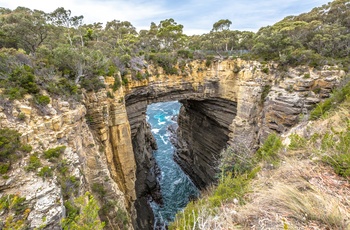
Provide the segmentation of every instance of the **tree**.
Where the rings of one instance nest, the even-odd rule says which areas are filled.
[[[171,18],[161,21],[158,26],[157,36],[161,43],[163,47],[162,48],[168,49],[170,50],[181,47],[181,42],[184,36],[183,31],[183,25],[179,24],[178,24],[174,21],[175,20]]]
[[[98,214],[99,209],[100,209],[97,202],[91,194],[87,192],[86,194],[75,199],[75,203],[79,208],[80,210],[79,215],[75,216],[74,219],[63,219],[62,221],[62,225],[64,230],[73,230],[71,229],[80,230],[90,230],[92,229],[97,230],[101,230],[105,227],[105,223],[100,221]]]
[[[212,31],[216,31],[214,32],[229,30],[229,28],[232,23],[230,20],[226,19],[222,19],[218,21],[213,24],[213,28]]]
[[[0,22],[1,26],[0,35],[7,37],[7,43],[17,43],[17,46],[24,49],[28,52],[35,54],[36,49],[41,45],[48,36],[50,28],[46,21],[47,17],[46,13],[42,11],[35,10],[33,11],[27,8],[22,7],[18,7],[12,12],[6,14],[5,10],[3,14],[0,14]]]
[[[84,17],[82,15],[78,16],[71,16],[71,12],[70,10],[66,10],[62,7],[60,7],[50,14],[49,13],[49,18],[52,24],[57,26],[61,26],[65,28],[66,28],[66,34],[68,39],[71,46],[73,45],[72,36],[73,36],[72,29],[78,29],[83,23],[83,19]]]

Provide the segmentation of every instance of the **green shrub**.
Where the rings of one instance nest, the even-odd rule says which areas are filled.
[[[100,81],[100,79],[96,76],[92,77],[86,77],[82,78],[81,82],[80,83],[81,87],[87,90],[88,91],[97,91],[105,87],[104,83]]]
[[[35,98],[35,100],[38,105],[45,106],[49,104],[50,102],[50,97],[45,95],[36,95]]]
[[[260,147],[256,153],[256,157],[258,161],[262,161],[261,160],[265,161],[269,163],[273,163],[274,165],[278,159],[278,151],[283,147],[281,139],[276,133],[273,133],[268,136],[268,137],[264,142],[264,144]]]
[[[25,197],[21,197],[13,194],[7,194],[9,195],[5,195],[0,198],[0,211],[8,211],[10,210],[15,211],[16,215],[18,215],[22,213],[27,207],[27,206],[25,203],[26,199]]]
[[[288,149],[292,150],[296,150],[301,149],[306,147],[307,141],[306,139],[296,134],[291,134],[289,137],[291,142],[290,143],[288,147]]]
[[[79,213],[79,209],[73,202],[69,201],[65,201],[64,204],[64,205],[66,209],[66,218],[69,219],[73,220]]]
[[[143,80],[143,76],[141,72],[137,72],[135,78],[136,76],[136,79],[140,81]]]
[[[42,166],[42,164],[38,156],[38,153],[35,153],[29,157],[29,161],[27,167],[25,168],[27,172],[28,171],[36,171],[38,168]]]
[[[206,65],[206,67],[210,67],[211,66],[214,59],[214,56],[210,55],[206,57],[205,67]]]
[[[53,172],[52,168],[48,167],[50,166],[45,166],[38,172],[38,176],[45,178],[48,178],[53,176]]]
[[[11,129],[6,128],[4,129],[0,129],[0,162],[3,162],[9,160],[12,155],[21,148],[20,138],[21,134],[16,131]]]
[[[113,99],[114,97],[113,93],[112,93],[109,91],[107,91],[107,97]]]
[[[10,163],[8,162],[6,163],[0,163],[0,174],[4,174],[7,173],[10,167]]]
[[[6,88],[4,94],[11,100],[22,99],[24,96],[26,92],[25,90],[19,87],[14,87],[8,86],[10,87]]]
[[[350,93],[350,82],[340,89],[336,90],[335,90],[331,96],[331,97],[320,103],[312,110],[310,114],[310,118],[311,120],[315,120],[319,118],[325,114],[333,108],[335,108],[338,104],[342,102],[349,97]]]
[[[17,120],[24,121],[26,119],[26,115],[23,113],[19,113],[17,117],[19,119]]]
[[[349,153],[344,153],[336,155],[330,156],[326,156],[322,158],[322,161],[328,164],[333,167],[334,171],[339,175],[350,179],[350,153],[348,152]]]
[[[79,214],[75,216],[71,219],[65,217],[62,221],[62,226],[64,230],[77,229],[88,229],[101,230],[105,227],[105,223],[100,221],[98,214],[99,209],[100,209],[97,202],[91,194],[87,193],[86,194],[82,196],[75,199],[74,202],[74,206],[80,207],[79,208]]]
[[[59,158],[59,156],[63,153],[66,148],[66,146],[58,146],[58,147],[46,150],[43,154],[45,159],[50,159],[48,160],[55,158]]]
[[[30,153],[32,150],[33,149],[31,145],[27,144],[23,145],[20,147],[21,152],[22,151],[28,153]]]
[[[120,88],[122,84],[122,83],[119,78],[120,77],[115,77],[115,80],[112,88],[114,92]]]
[[[304,74],[303,78],[306,79],[310,78],[310,73],[305,73],[307,74]]]
[[[91,188],[93,192],[97,193],[100,197],[101,198],[103,198],[106,194],[107,192],[104,187],[103,184],[99,183],[93,183],[92,188]]]
[[[266,74],[269,74],[269,68],[267,67],[263,67],[261,71]]]
[[[260,103],[263,104],[272,87],[271,85],[264,85],[263,90],[261,94],[261,96]]]
[[[219,207],[223,203],[225,203],[230,200],[232,201],[235,197],[242,205],[244,202],[243,196],[249,191],[249,183],[256,175],[261,168],[257,167],[249,172],[239,175],[234,176],[230,173],[224,176],[220,179],[220,183],[218,185],[215,189],[213,194],[209,198],[210,205],[214,207]]]
[[[178,56],[182,58],[189,59],[193,59],[193,52],[189,50],[178,50],[177,53]]]

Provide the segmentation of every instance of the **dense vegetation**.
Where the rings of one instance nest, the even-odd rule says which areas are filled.
[[[140,72],[149,62],[162,67],[167,74],[177,74],[176,64],[182,64],[191,59],[206,59],[209,66],[214,56],[223,58],[240,56],[247,59],[270,60],[276,61],[283,65],[293,65],[306,64],[315,67],[326,64],[339,64],[346,70],[350,67],[348,57],[350,50],[349,24],[350,7],[349,0],[336,0],[326,5],[314,9],[310,12],[297,16],[290,16],[271,26],[263,27],[256,33],[245,31],[230,30],[231,21],[222,19],[213,24],[212,30],[205,34],[188,36],[183,33],[183,25],[179,24],[173,19],[164,19],[157,24],[152,22],[149,29],[137,32],[135,27],[130,22],[115,20],[108,22],[104,25],[99,22],[88,24],[83,23],[83,16],[72,16],[71,11],[60,7],[51,13],[19,7],[14,10],[0,8],[0,87],[6,88],[4,94],[11,99],[18,99],[27,93],[35,95],[37,104],[45,105],[48,101],[40,96],[40,89],[46,89],[51,95],[70,96],[79,94],[78,83],[87,90],[97,90],[102,87],[97,77],[106,75],[113,76],[119,71],[124,79],[118,80],[115,89],[128,82],[126,75],[130,75],[136,80],[141,80],[148,77],[149,73]]]

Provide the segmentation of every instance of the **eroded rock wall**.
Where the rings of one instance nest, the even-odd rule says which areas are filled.
[[[189,100],[181,100],[182,105],[178,118],[178,123],[179,127],[177,131],[177,137],[176,152],[174,156],[174,159],[191,178],[197,187],[202,189],[214,182],[217,172],[217,167],[222,149],[226,148],[229,137],[229,127],[236,114],[236,103],[231,101],[216,98],[201,101]]]
[[[112,175],[104,149],[98,137],[88,124],[86,116],[87,112],[86,107],[79,103],[69,103],[60,99],[51,99],[51,103],[42,111],[31,103],[31,97],[27,98],[21,101],[14,101],[0,107],[0,127],[18,130],[22,135],[21,139],[23,143],[32,145],[33,149],[29,154],[24,156],[12,165],[7,177],[0,177],[0,189],[2,195],[15,194],[26,199],[25,203],[29,210],[27,221],[29,228],[61,229],[61,219],[65,217],[67,212],[64,205],[64,196],[68,195],[73,198],[82,195],[87,191],[92,192],[102,208],[106,201],[113,201],[114,207],[109,209],[109,213],[101,216],[110,228],[117,228],[118,224],[114,217],[117,211],[127,213],[128,198],[120,188]],[[45,178],[38,177],[39,168],[35,171],[26,171],[30,155],[38,151],[42,165],[51,168],[53,176]],[[66,146],[65,150],[58,161],[50,162],[43,158],[41,154],[48,149],[58,146]],[[78,183],[67,185],[57,168],[63,161],[67,166],[67,177],[76,178]],[[105,195],[102,199],[92,188],[95,183],[104,187]],[[64,192],[63,186],[72,186],[69,194]],[[16,119],[19,113],[25,113],[25,120]],[[1,216],[4,221],[9,216]],[[110,221],[105,217],[109,215]]]

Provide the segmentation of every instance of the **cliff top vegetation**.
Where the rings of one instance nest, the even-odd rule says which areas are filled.
[[[0,88],[6,88],[3,94],[10,99],[17,99],[23,97],[27,92],[36,96],[38,104],[45,103],[44,98],[40,98],[40,89],[45,89],[52,95],[71,97],[79,94],[78,84],[87,90],[97,90],[104,86],[98,81],[98,76],[116,76],[119,71],[123,79],[117,81],[116,88],[128,83],[127,75],[131,75],[134,80],[141,80],[147,78],[149,74],[141,74],[140,70],[149,64],[162,67],[167,74],[178,74],[178,69],[174,68],[194,59],[206,60],[209,66],[214,57],[223,58],[234,58],[239,57],[247,59],[278,62],[281,66],[290,65],[308,65],[314,67],[336,64],[346,70],[349,69],[350,36],[349,29],[350,5],[348,0],[336,0],[328,4],[314,9],[310,12],[296,16],[290,16],[271,26],[261,28],[257,33],[246,31],[230,30],[231,21],[223,19],[213,24],[212,30],[205,34],[188,36],[183,33],[183,25],[179,24],[173,19],[166,19],[157,23],[151,23],[149,30],[142,30],[137,32],[135,27],[128,21],[113,20],[104,25],[99,22],[88,24],[83,23],[84,16],[73,16],[70,10],[59,8],[50,13],[21,7],[12,10],[0,7]]]

